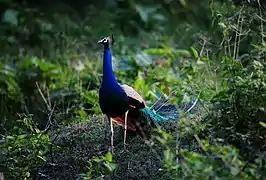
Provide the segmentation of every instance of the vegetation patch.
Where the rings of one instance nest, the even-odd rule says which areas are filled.
[[[170,1],[160,2],[149,0],[144,2],[136,1],[100,1],[86,2],[56,1],[38,2],[26,1],[22,3],[15,1],[1,1],[0,56],[0,176],[4,175],[5,179],[194,179],[265,179],[266,175],[266,134],[265,19],[265,3],[261,1],[205,1]],[[123,129],[115,125],[115,150],[113,155],[108,151],[110,143],[110,128],[99,107],[98,98],[98,91],[102,76],[102,48],[96,44],[98,38],[115,33],[116,43],[112,46],[113,62],[116,76],[120,83],[129,85],[142,95],[148,105],[156,109],[171,105],[178,108],[178,119],[162,124],[160,128],[152,130],[150,138],[142,137],[129,132],[126,149],[123,148]]]

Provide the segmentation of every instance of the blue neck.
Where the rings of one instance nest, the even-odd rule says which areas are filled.
[[[111,47],[104,47],[103,65],[103,84],[117,84],[117,82],[115,76],[113,72],[112,63],[112,54],[110,48]]]

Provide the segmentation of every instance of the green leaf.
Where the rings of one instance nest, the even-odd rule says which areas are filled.
[[[196,63],[198,64],[196,65],[201,65],[206,64],[202,61],[198,60]]]
[[[46,159],[43,157],[38,155],[36,156],[44,162],[46,162]]]
[[[105,157],[106,159],[106,161],[111,162],[112,162],[112,154],[109,152],[108,152]]]
[[[195,48],[191,47],[192,52],[195,58],[198,58],[199,56],[197,50]]]
[[[263,68],[263,65],[258,61],[254,60],[253,63],[256,68]]]
[[[86,120],[88,117],[87,113],[82,109],[78,111],[78,113],[81,118],[81,119]]]
[[[102,162],[102,159],[101,159],[97,157],[92,160],[98,163]]]
[[[237,168],[233,167],[231,167],[230,170],[231,170],[231,174],[234,176],[236,176],[239,172],[239,170]]]
[[[98,103],[98,94],[97,90],[92,90],[90,91],[85,91],[81,93],[81,96],[85,98],[87,101],[87,103],[96,104]]]
[[[50,70],[56,69],[56,65],[51,63],[46,62],[41,60],[38,60],[37,63],[39,67],[42,71],[46,72]]]
[[[180,0],[180,2],[183,7],[187,7],[187,1],[185,0]]]
[[[116,164],[110,163],[104,163],[105,167],[107,167],[107,169],[111,172],[116,169],[117,165],[116,167]]]
[[[165,160],[168,161],[172,161],[174,156],[173,153],[169,150],[171,149],[168,149],[163,152]]]
[[[266,128],[266,123],[262,122],[259,122],[259,124],[265,128]]]
[[[145,50],[144,52],[149,54],[152,55],[162,56],[171,55],[172,53],[172,49],[168,47],[163,47],[165,48],[150,48]]]
[[[179,49],[175,51],[175,53],[181,56],[186,57],[191,57],[191,53],[187,50]]]
[[[14,25],[18,25],[18,11],[11,9],[9,9],[5,11],[3,17],[2,21],[6,23],[8,23]]]
[[[12,140],[16,138],[13,136],[6,136],[6,139]]]
[[[218,23],[219,26],[225,29],[227,26],[223,23],[222,22]]]

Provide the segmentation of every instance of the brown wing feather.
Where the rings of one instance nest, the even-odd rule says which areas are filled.
[[[111,120],[115,123],[120,126],[123,126],[124,128],[125,124],[125,115],[120,116],[115,118],[111,118]],[[134,123],[135,121],[136,120],[132,117],[128,116],[127,126],[127,130],[128,129],[132,131],[136,131],[136,127]]]
[[[124,89],[124,90],[128,96],[129,97],[138,101],[139,103],[144,104],[145,104],[144,100],[141,95],[137,92],[131,87],[125,84],[120,86]]]
[[[138,110],[145,107],[145,103],[143,98],[142,98],[140,94],[139,94],[131,87],[127,85],[121,85],[121,86],[124,90],[129,98],[130,107],[129,110],[127,125],[127,128],[132,131],[136,131],[137,129],[137,123],[141,117],[141,116]],[[115,123],[120,126],[125,126],[125,116],[124,114],[118,117],[112,118],[110,119]]]

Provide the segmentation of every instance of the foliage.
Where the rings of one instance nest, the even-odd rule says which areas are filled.
[[[58,123],[63,118],[73,118],[67,114],[63,114],[62,109],[53,109],[55,105],[60,107],[65,106],[65,111],[75,112],[79,105],[86,104],[83,106],[88,108],[87,112],[94,107],[93,104],[97,101],[97,97],[93,91],[87,92],[86,88],[92,88],[89,86],[94,86],[93,81],[93,75],[83,73],[75,76],[77,77],[71,76],[70,72],[73,71],[65,66],[60,66],[35,57],[27,57],[12,65],[4,65],[0,70],[1,74],[0,75],[1,95],[2,99],[1,104],[1,114],[10,118],[17,112],[25,113],[25,111],[20,107],[24,105],[27,107],[27,112],[35,115],[35,121],[39,128],[44,128],[47,123],[47,113],[51,113],[50,116],[57,119]],[[5,128],[12,127],[13,120],[5,121],[3,118],[2,122]],[[84,87],[88,84],[81,81],[84,79],[92,79],[88,87]],[[76,101],[74,106],[72,102],[78,95],[82,95]],[[59,116],[54,117],[54,113]],[[79,84],[75,83],[79,80]],[[42,110],[39,110],[40,106]],[[58,111],[62,114],[61,116]]]
[[[32,174],[33,175],[38,168],[46,163],[46,156],[49,151],[50,139],[48,135],[43,131],[39,130],[32,122],[32,117],[23,117],[23,119],[17,121],[17,125],[2,141],[4,141],[0,144],[1,154],[1,160],[0,164],[3,171],[6,172],[5,177],[8,179],[26,179],[33,178]]]
[[[175,137],[162,131],[159,131],[159,135],[154,138],[165,146],[165,150],[163,151],[164,159],[163,165],[165,173],[164,176],[167,177],[172,177],[169,179],[206,179],[213,178],[215,179],[225,177],[228,179],[258,179],[263,177],[263,175],[259,173],[260,169],[266,164],[261,165],[257,162],[261,161],[261,157],[257,158],[255,162],[259,164],[250,164],[244,161],[239,154],[238,150],[230,146],[225,146],[220,143],[218,139],[214,141],[212,146],[207,140],[201,140],[195,135],[196,142],[194,145],[198,150],[193,152],[188,149],[182,147],[182,140],[185,136],[181,136],[175,141]],[[172,149],[173,145],[177,146],[176,149]]]
[[[112,155],[109,151],[105,156],[95,157],[88,161],[88,170],[87,174],[82,174],[82,179],[86,180],[93,179],[101,179],[106,175],[111,175],[114,170],[115,170],[116,166],[117,165],[112,162]]]
[[[233,60],[229,58],[223,58],[222,63],[230,64],[224,61],[229,61],[231,65],[226,67],[224,78],[222,83],[228,87],[217,94],[212,100],[214,107],[212,118],[212,125],[217,136],[234,145],[240,149],[244,154],[250,158],[254,155],[254,152],[263,150],[265,143],[265,139],[266,129],[260,124],[265,122],[265,106],[266,98],[265,94],[266,90],[265,73],[264,65],[258,61],[254,60],[252,64],[243,68],[241,62]]]
[[[79,177],[85,179],[148,179],[263,179],[265,175],[266,118],[265,36],[264,5],[262,1],[246,1],[242,4],[233,1],[156,1],[152,0],[138,1],[77,1],[48,1],[44,4],[27,1],[20,3],[13,1],[3,1],[3,10],[1,15],[0,74],[0,125],[1,170],[7,179],[75,179]],[[159,100],[167,100],[179,108],[180,117],[177,121],[164,124],[154,135],[152,139],[144,140],[139,137],[129,137],[128,144],[129,151],[122,151],[122,138],[115,126],[115,155],[107,152],[108,146],[106,124],[103,120],[98,103],[98,87],[100,83],[102,70],[101,51],[96,43],[100,36],[110,34],[113,30],[117,42],[112,46],[114,67],[119,82],[133,86],[143,97],[149,106],[160,106]],[[196,106],[188,112],[187,105],[192,102],[196,102]]]

